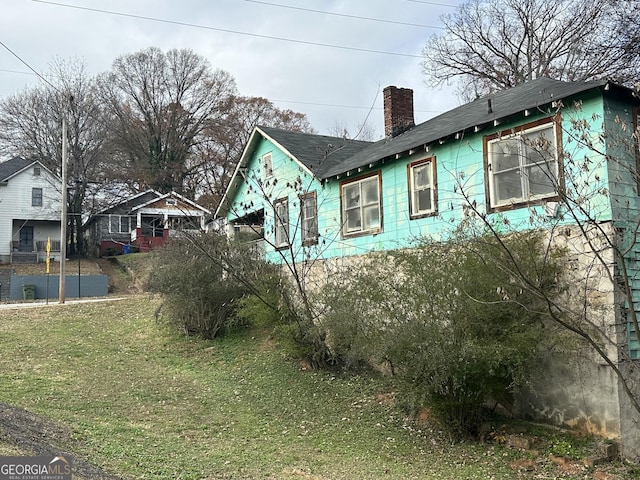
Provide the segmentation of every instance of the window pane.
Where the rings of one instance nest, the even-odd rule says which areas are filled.
[[[522,135],[523,141],[526,151],[526,163],[530,164],[544,162],[554,158],[555,156],[555,144],[553,134],[553,128],[550,127],[543,130],[539,130],[531,133],[526,133]]]
[[[533,196],[551,194],[556,191],[555,186],[556,181],[555,179],[555,175],[550,171],[551,165],[545,163],[541,163],[543,164],[535,165],[527,169],[527,173],[529,185],[529,194]]]
[[[126,233],[130,231],[129,218],[124,216],[120,218],[120,232],[122,233]]]
[[[275,210],[276,218],[274,219],[275,225],[275,242],[277,247],[287,245],[288,243],[288,205],[286,201],[284,202],[280,202],[275,205]]]
[[[345,186],[343,190],[345,204],[347,208],[352,208],[360,205],[360,186],[357,182],[356,184],[350,185]]]
[[[415,197],[415,201],[416,207],[418,212],[430,211],[432,207],[431,204],[431,189],[427,188],[416,192]]]
[[[506,172],[494,175],[494,187],[496,198],[496,203],[502,203],[512,199],[522,199],[523,197],[520,175],[519,170],[512,170]]]
[[[346,211],[346,228],[348,232],[356,231],[361,230],[362,225],[360,215],[360,209],[355,209]]]
[[[491,144],[491,158],[493,171],[497,173],[509,169],[519,167],[520,163],[519,154],[519,147],[518,149],[519,140],[515,139],[509,139],[505,140],[500,140]]]
[[[378,177],[372,177],[372,178],[362,182],[362,193],[364,201],[363,200],[363,205],[370,205],[374,203],[378,204],[378,197],[379,199],[378,190]]]
[[[364,208],[364,214],[365,222],[364,229],[367,230],[377,228],[380,226],[380,218],[378,204],[373,206],[367,207]]]
[[[427,164],[413,167],[414,183],[414,188],[419,189],[426,187],[431,185],[431,164]]]
[[[109,231],[112,233],[118,233],[119,231],[119,217],[114,215],[110,217],[110,226]]]

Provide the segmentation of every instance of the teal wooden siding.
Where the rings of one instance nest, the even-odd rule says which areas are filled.
[[[625,314],[628,348],[630,357],[634,359],[640,359],[640,345],[637,334],[634,329],[630,317],[631,307],[640,318],[640,244],[637,235],[637,223],[640,217],[640,198],[638,190],[635,143],[632,135],[634,124],[632,107],[614,99],[606,99],[604,111],[604,123],[606,127],[607,135],[606,143],[607,153],[612,157],[608,164],[608,175],[614,223],[620,234],[620,250],[626,253],[624,262],[630,282],[632,301],[632,307],[625,301]]]
[[[291,231],[296,257],[303,252],[299,231],[299,195],[313,190],[317,191],[319,242],[318,247],[307,247],[306,255],[311,258],[331,258],[363,254],[373,251],[396,249],[409,246],[418,238],[444,239],[452,233],[464,217],[467,201],[461,191],[484,212],[486,207],[486,181],[483,152],[483,137],[547,118],[549,114],[537,113],[455,140],[430,146],[429,151],[422,150],[399,158],[376,164],[374,168],[364,168],[358,173],[327,180],[322,183],[268,140],[263,139],[255,149],[245,176],[248,180],[238,190],[227,218],[232,221],[253,210],[264,208],[265,217],[264,234],[267,239],[273,235],[273,200],[288,197]],[[572,126],[587,120],[591,125],[592,142],[597,145],[602,132],[603,118],[603,101],[601,96],[594,96],[582,103],[580,108],[568,106],[563,109],[562,122],[562,138],[565,150],[573,160],[564,162],[565,179],[570,180],[566,187],[589,200],[585,204],[591,215],[602,221],[610,220],[612,215],[608,189],[609,182],[606,160],[587,147]],[[383,227],[381,233],[344,238],[341,229],[340,183],[380,171]],[[410,217],[407,165],[422,158],[433,158],[436,164],[437,192],[437,215],[414,219]],[[492,216],[506,219],[509,225],[508,231],[531,229],[532,210],[542,219],[543,206],[514,208]],[[256,179],[265,179],[260,160],[263,154],[272,152],[276,184],[269,183],[263,190],[255,184]],[[282,261],[282,252],[276,253],[267,246],[267,258],[271,261]],[[585,169],[581,161],[588,157],[589,168]],[[563,221],[571,224],[571,217],[566,215]],[[549,219],[550,223],[558,223],[558,219]],[[299,187],[293,188],[289,186],[295,183]]]

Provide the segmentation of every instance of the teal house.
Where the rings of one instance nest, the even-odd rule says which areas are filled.
[[[638,120],[640,100],[634,90],[606,81],[568,83],[541,77],[505,91],[496,92],[415,125],[412,90],[393,87],[384,88],[385,137],[374,143],[260,127],[254,130],[216,214],[223,219],[228,236],[247,231],[259,242],[267,259],[273,262],[303,261],[328,262],[385,250],[410,247],[417,238],[445,239],[467,216],[474,215],[489,219],[495,227],[515,232],[540,227],[572,250],[575,275],[590,286],[585,305],[599,305],[597,321],[605,335],[605,348],[613,366],[632,379],[640,361],[640,348],[633,324],[633,312],[640,309],[640,243],[637,234],[640,212],[640,184],[638,176]],[[550,360],[549,368],[523,403],[525,414],[563,425],[576,426],[619,442],[624,456],[640,460],[640,414],[631,404],[615,372],[591,353],[591,361],[569,369],[559,353]],[[630,295],[620,296],[618,281],[622,272],[628,280]],[[610,258],[596,269],[593,258]],[[640,388],[635,387],[635,397],[640,399]]]
[[[527,226],[532,208],[545,213],[562,206],[557,190],[569,188],[574,196],[589,193],[590,212],[599,221],[613,220],[619,208],[637,208],[636,156],[629,147],[637,120],[638,99],[631,90],[603,81],[570,83],[541,78],[456,108],[418,125],[414,125],[412,90],[391,87],[384,89],[385,138],[374,143],[260,127],[255,128],[216,214],[224,218],[230,233],[251,227],[264,238],[266,257],[276,262],[284,255],[320,258],[342,257],[404,247],[421,235],[446,236],[472,205],[480,211],[510,219],[510,224]],[[587,168],[577,164],[584,156],[591,159]],[[619,161],[607,162],[607,155],[618,155]],[[612,139],[615,131],[616,144],[608,145],[603,138]],[[588,183],[589,192],[579,183]]]

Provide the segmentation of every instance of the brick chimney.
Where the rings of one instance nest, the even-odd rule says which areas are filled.
[[[414,126],[413,90],[408,88],[398,88],[394,86],[388,86],[383,91],[384,112],[385,134],[386,137],[394,137],[404,132]]]

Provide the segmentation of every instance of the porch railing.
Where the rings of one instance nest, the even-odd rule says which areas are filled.
[[[47,240],[35,240],[32,248],[29,250],[27,246],[21,245],[19,241],[11,241],[11,251],[14,252],[26,253],[39,252],[46,252]],[[60,252],[60,240],[51,240],[51,252]]]

